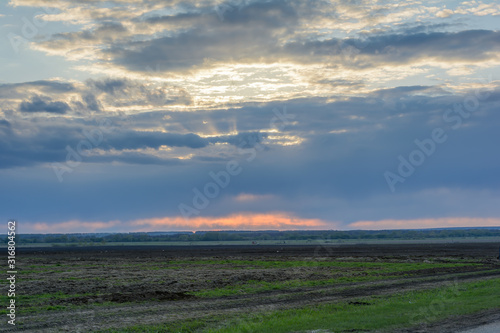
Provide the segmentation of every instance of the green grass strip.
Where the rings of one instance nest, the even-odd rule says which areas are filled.
[[[345,302],[318,305],[300,308],[261,313],[241,314],[228,317],[217,316],[167,323],[151,325],[136,325],[125,328],[104,330],[100,332],[192,332],[215,333],[248,333],[252,332],[267,333],[277,333],[304,332],[321,329],[334,332],[371,331],[388,331],[400,328],[429,324],[449,317],[469,314],[491,309],[500,309],[500,278],[483,281],[457,284],[451,282],[443,287],[420,291],[414,291],[386,296],[375,296],[359,298]]]
[[[367,270],[353,271],[349,271],[343,276],[328,279],[310,280],[291,280],[274,282],[258,281],[249,280],[243,283],[235,284],[213,289],[207,289],[191,292],[192,295],[205,298],[217,297],[264,292],[274,290],[278,290],[294,288],[323,286],[339,284],[363,282],[374,281],[397,278],[402,276],[395,273],[405,272],[404,277],[410,277],[417,274],[421,270],[431,268],[440,268],[470,266],[467,264],[455,264],[451,265],[433,264],[389,264],[385,267],[373,270],[372,266],[357,266],[365,268]],[[351,263],[361,265],[365,263]]]
[[[219,328],[206,330],[206,332],[253,332],[272,333],[305,331],[317,329],[324,329],[336,332],[349,331],[367,331],[415,326],[421,324],[428,324],[450,316],[467,314],[494,308],[500,308],[500,278],[486,281],[467,283],[457,285],[453,284],[443,288],[392,295],[386,298],[378,297],[369,297],[355,300],[360,304],[345,303],[320,305],[313,307],[280,311],[265,314],[249,315],[241,319],[236,319],[232,322],[222,324]]]

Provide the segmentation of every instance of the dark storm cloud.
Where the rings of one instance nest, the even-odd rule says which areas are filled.
[[[22,102],[19,106],[19,111],[29,113],[39,112],[43,112],[60,114],[64,114],[71,109],[70,108],[69,105],[64,102],[57,101],[53,102],[49,98],[41,96],[35,96],[30,99],[32,100]]]

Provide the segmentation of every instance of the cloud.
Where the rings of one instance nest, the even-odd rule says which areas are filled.
[[[239,148],[244,149],[252,148],[261,143],[263,139],[269,136],[268,133],[258,132],[241,132],[234,135],[223,135],[210,138],[209,137],[209,141],[214,143],[218,142],[222,142],[231,144]]]
[[[213,136],[206,138],[194,133],[180,133],[152,130],[130,130],[123,126],[131,125],[129,121],[124,123],[119,115],[113,116],[100,114],[95,120],[76,124],[72,120],[52,118],[48,119],[36,119],[36,127],[28,121],[16,119],[14,123],[14,128],[24,127],[32,130],[22,133],[12,130],[13,124],[6,120],[0,120],[0,155],[1,161],[0,168],[8,168],[33,165],[52,162],[67,162],[68,156],[72,156],[71,160],[76,158],[69,151],[76,151],[83,163],[104,163],[117,162],[133,164],[177,165],[184,159],[186,155],[208,161],[219,161],[224,160],[209,153],[196,153],[192,150],[213,149],[214,145],[220,143],[229,143],[235,147],[250,148],[260,142],[260,137],[267,137],[266,132],[259,136],[255,133],[241,133],[234,135]],[[157,122],[153,118],[144,126],[149,127]],[[102,126],[98,124],[107,124]]]
[[[107,78],[109,79],[97,80],[90,80],[86,83],[91,87],[95,87],[98,90],[105,93],[113,95],[115,92],[120,91],[124,88],[126,87],[126,83],[127,83],[126,79],[113,79]]]
[[[153,111],[125,115],[118,112],[104,112],[109,105],[106,101],[107,96],[129,96],[117,87],[138,86],[126,80],[102,80],[72,89],[71,96],[80,97],[89,110],[101,110],[92,116],[66,117],[68,113],[54,113],[60,105],[64,110],[69,104],[58,104],[47,98],[39,102],[36,98],[24,103],[23,114],[34,118],[37,124],[7,112],[5,119],[12,129],[25,128],[23,132],[0,132],[3,143],[0,147],[3,168],[53,162],[66,162],[67,146],[76,149],[81,142],[90,140],[83,133],[92,133],[99,129],[98,123],[105,120],[111,124],[111,131],[102,134],[99,145],[94,145],[82,163],[107,163],[113,161],[124,163],[174,165],[181,159],[186,163],[211,162],[247,158],[249,153],[239,153],[237,148],[251,149],[259,145],[259,154],[281,166],[290,158],[302,167],[331,163],[337,165],[338,182],[342,183],[341,169],[350,174],[357,171],[365,182],[359,185],[370,187],[375,179],[386,170],[397,168],[397,156],[415,150],[414,139],[424,139],[437,126],[441,126],[452,134],[451,124],[443,120],[443,113],[457,103],[462,103],[467,96],[474,96],[474,90],[466,90],[457,95],[441,86],[404,86],[376,90],[362,97],[346,98],[329,102],[324,99],[302,99],[286,101],[287,113],[294,116],[294,121],[278,130],[270,122],[276,115],[272,111],[282,109],[283,102],[266,103],[231,109],[199,110],[195,112]],[[464,133],[453,142],[460,145],[462,141],[473,140],[486,147],[490,145],[484,136],[494,130],[481,122],[486,117],[491,125],[496,123],[495,103],[500,92],[490,89],[488,99],[481,102],[481,112],[465,120],[467,124],[459,129]],[[474,164],[483,169],[495,161],[479,166],[486,156],[476,149],[466,164]],[[443,148],[456,158],[468,150],[453,146],[448,149],[445,144]],[[53,111],[50,120],[38,116],[40,110]],[[312,183],[328,183],[319,179],[327,174],[320,172]],[[283,147],[297,147],[290,151],[291,157],[284,157],[280,154],[287,154]],[[445,161],[438,158],[445,171]],[[293,154],[303,156],[297,161]],[[367,162],[370,168],[363,167]]]
[[[270,213],[264,214],[242,213],[221,217],[203,217],[193,218],[187,221],[180,217],[171,217],[147,219],[142,219],[131,222],[131,225],[137,227],[142,231],[165,230],[189,230],[193,231],[200,230],[295,230],[303,229],[301,230],[323,229],[332,224],[316,219],[304,219],[285,213]]]
[[[91,93],[90,93],[82,95],[82,97],[83,101],[88,109],[94,111],[100,111],[102,110],[102,106],[98,99],[97,101],[97,99],[96,96]]]
[[[307,219],[301,218],[282,212],[275,212],[263,214],[245,213],[236,214],[220,217],[204,217],[194,218],[188,221],[185,220],[181,217],[167,217],[140,219],[129,221],[122,221],[116,220],[104,222],[98,221],[87,221],[73,220],[54,223],[40,222],[24,222],[22,225],[22,233],[34,233],[97,232],[128,232],[163,231],[200,231],[223,230],[304,230],[323,229],[332,225],[318,219]]]
[[[11,128],[11,124],[6,120],[4,119],[0,119],[0,126],[7,128]]]
[[[31,135],[20,135],[12,131],[10,123],[6,122],[4,127],[0,122],[0,137],[2,141],[0,145],[0,168],[8,168],[54,162],[66,163],[69,155],[72,162],[76,157],[70,151],[78,152],[79,158],[85,163],[109,163],[115,161],[124,163],[141,164],[152,164],[171,165],[180,163],[176,156],[162,156],[158,149],[163,146],[174,147],[186,147],[192,149],[199,149],[207,146],[210,142],[195,134],[178,134],[174,133],[119,131],[112,126],[106,132],[98,126],[71,127],[54,124],[52,126],[42,125],[35,129]]]
[[[355,229],[373,230],[392,229],[411,229],[434,228],[470,227],[500,227],[500,218],[484,218],[462,217],[451,217],[449,218],[433,218],[421,219],[399,220],[395,220],[365,221],[359,221],[348,225],[348,228]]]
[[[192,104],[192,99],[188,92],[184,89],[176,86],[164,83],[159,83],[131,80],[123,78],[103,78],[105,79],[95,80],[91,79],[86,81],[86,85],[92,92],[84,97],[92,96],[96,101],[90,100],[90,106],[97,108],[97,101],[105,106],[120,107],[144,106],[151,107],[164,107],[172,105],[188,105]],[[86,101],[88,106],[89,101]]]
[[[171,158],[164,158],[149,154],[137,152],[122,152],[118,154],[104,155],[98,155],[90,156],[85,160],[89,163],[106,163],[117,162],[126,164],[143,165],[156,165],[171,166],[178,165],[182,164],[181,159]]]
[[[128,131],[126,132],[119,132],[115,135],[108,138],[105,141],[114,148],[119,150],[128,149],[134,149],[150,147],[151,148],[158,148],[164,145],[174,147],[179,147],[200,148],[205,147],[209,144],[207,140],[195,134],[180,134],[156,132],[136,132]]]
[[[273,195],[261,195],[244,193],[240,193],[235,197],[234,198],[235,201],[242,202],[251,202],[263,200],[268,200],[273,199]]]
[[[383,57],[388,61],[402,62],[418,58],[437,58],[443,60],[459,60],[480,61],[496,57],[495,52],[499,49],[500,31],[478,30],[467,30],[454,33],[448,33],[438,32],[403,36],[399,35],[393,35],[370,38],[367,45],[361,50],[361,54],[366,55],[372,55],[378,58]]]
[[[22,233],[39,233],[43,234],[54,233],[91,233],[104,231],[120,225],[120,221],[98,222],[89,222],[74,220],[60,223],[44,223],[46,222],[29,223],[23,224],[22,229]]]
[[[345,39],[334,38],[320,41],[316,40],[308,40],[304,42],[291,42],[285,45],[282,55],[296,61],[307,63],[336,60],[347,66],[361,68],[379,66],[388,64],[411,63],[423,59],[430,59],[444,61],[458,61],[477,62],[489,59],[498,59],[496,54],[499,49],[500,32],[487,30],[467,30],[458,32],[440,32],[409,34],[387,34],[368,36],[364,39],[349,38]]]
[[[439,22],[426,24],[420,23],[423,13],[434,16],[438,8],[428,7],[418,10],[413,3],[396,6],[384,6],[366,1],[359,4],[342,1],[306,3],[299,1],[272,0],[268,1],[250,1],[242,3],[224,3],[209,1],[190,5],[178,2],[172,3],[168,14],[154,7],[144,8],[131,2],[122,7],[94,8],[92,4],[75,4],[68,11],[81,18],[81,22],[92,21],[91,28],[83,31],[53,34],[48,40],[35,43],[33,47],[51,54],[58,54],[74,59],[90,59],[106,68],[144,73],[154,66],[161,68],[161,73],[172,73],[188,75],[192,72],[232,63],[270,63],[291,62],[304,65],[325,64],[358,68],[417,62],[423,59],[446,61],[462,61],[474,63],[490,59],[497,60],[499,31],[483,30],[441,31],[452,28],[452,24]],[[395,25],[396,21],[401,23],[398,27],[406,27],[396,34],[383,24]],[[82,40],[90,46],[82,49]],[[409,27],[414,23],[419,23],[417,27]]]
[[[0,98],[10,98],[24,96],[27,91],[32,92],[36,92],[39,94],[59,94],[74,91],[75,88],[73,84],[68,82],[47,80],[38,80],[40,81],[35,81],[19,83],[14,83],[0,84]]]
[[[59,101],[53,102],[48,98],[43,96],[33,96],[30,101],[25,101],[20,104],[19,109],[22,112],[32,113],[35,112],[43,112],[59,114],[65,114],[70,108],[68,104]]]
[[[398,220],[360,221],[340,227],[340,224],[317,219],[300,218],[288,213],[278,212],[270,213],[240,213],[219,217],[203,217],[193,218],[187,221],[180,217],[165,217],[141,219],[126,221],[90,222],[75,220],[56,223],[36,222],[23,222],[23,233],[53,233],[76,232],[136,232],[169,231],[206,231],[229,230],[330,230],[334,229],[351,230],[381,230],[404,229],[448,228],[465,227],[500,227],[500,218],[451,217],[447,218],[434,218]]]
[[[45,80],[13,84],[0,84],[0,107],[4,110],[18,110],[27,114],[32,113],[48,112],[54,114],[73,114],[88,116],[94,112],[131,110],[144,109],[148,110],[154,109],[162,109],[173,106],[187,107],[193,103],[192,97],[185,89],[168,83],[150,82],[143,80],[134,80],[122,78],[104,78],[100,79],[92,79],[82,82],[49,81]]]

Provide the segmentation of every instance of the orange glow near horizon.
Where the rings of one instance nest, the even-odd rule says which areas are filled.
[[[500,227],[500,218],[472,218],[456,217],[401,220],[391,219],[375,221],[360,221],[348,224],[344,224],[317,219],[310,219],[297,217],[292,214],[283,212],[259,213],[247,213],[243,212],[221,217],[198,217],[187,220],[181,217],[164,217],[141,219],[130,221],[84,221],[72,220],[58,223],[34,222],[35,223],[25,222],[21,224],[20,233],[94,233],[103,232],[118,233],[164,231],[208,231],[241,230],[253,231],[264,230],[367,230],[445,228],[462,227]]]
[[[495,227],[500,226],[500,218],[482,218],[450,217],[448,218],[435,218],[423,219],[401,220],[390,219],[377,221],[359,221],[348,225],[347,227],[351,229],[376,230],[389,229],[414,229],[437,228],[468,227]]]
[[[24,233],[87,233],[100,232],[104,229],[108,229],[119,225],[122,223],[119,221],[97,222],[85,222],[74,220],[64,222],[51,224],[43,222],[33,223],[25,223],[21,224],[22,228],[28,227],[28,231],[20,230]]]
[[[162,229],[177,230],[274,230],[323,229],[329,226],[326,222],[318,219],[308,219],[300,218],[284,213],[269,213],[263,214],[243,213],[239,213],[223,217],[198,217],[187,220],[181,217],[169,217],[146,219],[137,220],[130,223],[133,226],[141,227],[139,231],[149,231]]]

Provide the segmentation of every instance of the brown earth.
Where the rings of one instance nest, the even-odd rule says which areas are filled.
[[[91,332],[134,325],[164,323],[197,318],[209,320],[214,316],[236,315],[240,313],[261,312],[339,301],[346,301],[359,306],[368,305],[358,297],[374,295],[389,295],[398,292],[439,287],[447,288],[454,283],[500,277],[500,266],[497,259],[499,245],[495,243],[445,244],[389,244],[295,246],[284,245],[270,246],[207,246],[185,247],[148,246],[49,248],[19,248],[17,260],[21,274],[17,282],[18,295],[36,295],[41,307],[52,307],[22,312],[30,306],[18,298],[18,325],[14,331],[33,332]],[[306,281],[323,280],[347,276],[362,277],[368,274],[362,268],[313,265],[305,267],[266,267],[252,264],[224,263],[210,264],[213,260],[278,261],[302,261],[319,263],[330,261],[385,263],[448,263],[458,261],[478,264],[473,266],[427,268],[411,272],[381,273],[378,281],[358,282],[267,290],[256,293],[239,292],[226,296],[207,298],[196,296],[192,292],[260,282]],[[487,312],[411,328],[396,332],[452,332],[499,319],[496,312]],[[8,331],[4,324],[0,331]]]

